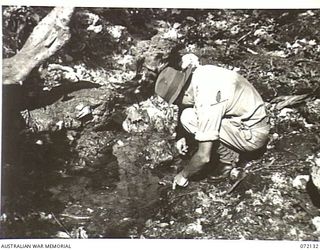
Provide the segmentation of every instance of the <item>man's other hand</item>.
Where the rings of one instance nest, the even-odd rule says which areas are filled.
[[[188,146],[186,142],[186,140],[184,137],[180,139],[176,142],[176,147],[179,153],[179,154],[183,155],[187,155],[186,154],[188,151]]]
[[[176,187],[177,185],[182,187],[186,187],[189,183],[188,179],[183,176],[181,171],[180,173],[179,173],[174,177],[172,189],[176,189]]]

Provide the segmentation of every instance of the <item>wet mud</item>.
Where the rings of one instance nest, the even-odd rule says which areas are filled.
[[[89,160],[85,166],[74,164],[78,155],[66,146],[65,134],[60,131],[60,135],[45,135],[46,140],[37,138],[29,139],[32,143],[41,141],[41,144],[25,145],[30,150],[20,152],[24,157],[23,161],[11,163],[6,166],[3,178],[4,184],[4,193],[7,194],[3,199],[5,209],[4,211],[11,220],[3,223],[2,232],[2,237],[57,237],[60,231],[73,238],[77,229],[82,228],[90,238],[138,237],[146,221],[159,212],[166,188],[158,183],[163,175],[154,169],[159,163],[147,157],[148,152],[154,143],[161,142],[161,137],[155,134],[130,136],[122,132],[115,134],[107,133],[111,142],[103,147],[96,158]],[[97,146],[95,139],[97,135],[93,135],[89,140],[87,136],[86,144]],[[170,156],[162,156],[170,161]],[[17,168],[20,168],[20,173],[17,173]],[[11,209],[16,213],[10,214]],[[52,146],[56,149],[54,153]],[[51,137],[60,137],[59,139]],[[99,136],[103,137],[100,132]]]

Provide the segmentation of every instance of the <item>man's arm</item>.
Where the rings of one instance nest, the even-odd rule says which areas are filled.
[[[177,141],[182,138],[188,138],[186,137],[190,136],[188,132],[185,130],[180,121],[181,120],[180,118],[182,113],[184,109],[179,107],[178,114],[178,121],[177,125],[175,129],[176,135],[176,139]]]
[[[197,152],[193,155],[191,159],[180,173],[184,178],[187,178],[199,171],[203,168],[205,164],[209,163],[210,161],[212,150],[214,143],[214,141],[202,141],[204,142],[199,142],[199,146]]]

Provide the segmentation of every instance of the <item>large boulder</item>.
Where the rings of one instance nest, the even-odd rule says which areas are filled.
[[[131,133],[148,132],[146,131],[168,132],[168,134],[174,136],[175,132],[175,128],[177,124],[178,112],[177,106],[173,105],[169,105],[160,97],[154,96],[144,101],[133,105],[127,108],[126,111],[127,116],[122,125],[125,131]]]
[[[306,105],[302,111],[302,115],[305,117],[307,122],[313,124],[319,124],[320,122],[320,100],[318,97],[317,99],[308,101],[306,104]]]
[[[30,117],[24,118],[30,122],[28,122],[30,127],[39,132],[44,131],[51,131],[58,130],[63,128],[75,130],[83,126],[96,128],[105,125],[113,112],[116,95],[115,93],[106,87],[101,87],[99,88],[94,88],[77,90],[68,94],[57,96],[59,99],[51,104],[47,105],[42,108],[34,109],[27,113]],[[48,95],[55,94],[48,90]]]

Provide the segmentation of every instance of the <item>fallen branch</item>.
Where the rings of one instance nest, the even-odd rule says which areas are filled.
[[[303,58],[301,59],[299,59],[294,62],[294,64],[297,64],[305,62],[312,63],[319,63],[319,61],[312,60]]]
[[[286,107],[298,104],[303,102],[312,95],[311,94],[311,93],[307,94],[297,95],[285,96],[281,96],[277,97],[270,101],[270,103],[275,104],[275,109],[280,110]]]
[[[265,168],[269,168],[276,160],[275,158],[270,161],[272,162],[270,162],[264,166],[260,168],[249,170],[249,169],[245,167],[242,173],[240,178],[228,189],[227,194],[229,194],[234,191],[239,184],[246,178],[249,173],[253,173]]]
[[[256,168],[256,169],[249,170],[250,173],[254,173],[263,169],[268,168],[273,165],[273,164],[276,160],[276,158],[273,158],[269,163],[265,165],[260,168]]]
[[[79,216],[68,214],[60,214],[60,216],[69,218],[77,220],[84,220],[91,219],[91,217],[87,216]]]
[[[236,187],[241,183],[239,182],[242,182],[248,174],[248,172],[244,171],[243,173],[242,171],[242,176],[232,185],[227,192],[227,194],[229,194],[234,191]]]
[[[68,25],[75,7],[56,7],[44,18],[39,23],[35,28],[20,51],[14,56],[3,60],[3,68],[2,66],[3,77],[2,81],[4,85],[13,84],[17,84],[26,79],[26,78],[33,69],[61,49],[70,38],[71,36]]]
[[[58,220],[54,214],[54,213],[51,212],[51,214],[53,218],[59,226],[61,226],[63,229],[67,234],[71,239],[72,237],[72,235],[71,234],[62,223]]]
[[[254,55],[257,55],[258,53],[259,52],[254,51],[249,48],[245,49],[250,53]]]
[[[238,43],[251,34],[253,31],[252,30],[250,31],[241,37],[237,40]]]

